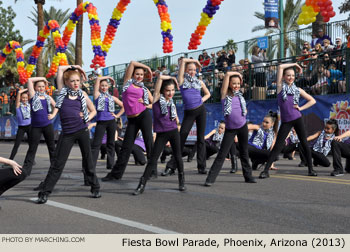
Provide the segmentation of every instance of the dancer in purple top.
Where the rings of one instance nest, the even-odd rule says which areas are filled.
[[[238,138],[239,155],[241,162],[243,174],[246,183],[256,183],[256,181],[252,175],[252,169],[249,162],[248,149],[248,129],[246,121],[247,108],[245,100],[240,90],[242,82],[242,76],[237,72],[227,72],[224,79],[221,90],[221,96],[223,107],[226,128],[220,149],[211,167],[205,183],[204,185],[209,187],[214,183],[222,167],[226,157],[234,141],[236,134]]]
[[[28,102],[28,89],[22,89],[18,91],[16,99],[16,114],[18,125],[18,129],[16,135],[15,143],[11,152],[10,158],[9,159],[13,160],[16,155],[17,152],[25,133],[27,134],[28,139],[29,139],[31,128],[31,112],[30,106]]]
[[[113,87],[115,83],[113,78],[109,76],[105,76],[103,77],[97,77],[94,87],[94,97],[95,105],[97,112],[96,119],[97,123],[91,148],[93,161],[93,165],[96,166],[99,151],[102,143],[102,139],[106,131],[107,134],[106,149],[107,155],[107,159],[106,168],[111,170],[114,164],[115,152],[114,144],[115,142],[115,138],[116,124],[115,119],[119,118],[124,112],[123,104],[118,98],[113,96],[108,93],[109,86],[108,81],[109,80]],[[115,103],[121,108],[119,112],[115,115]]]
[[[153,98],[149,90],[145,86],[143,82],[144,80],[144,75],[146,71],[152,73],[151,69],[147,66],[139,62],[131,61],[125,73],[123,90],[122,99],[125,111],[128,118],[128,122],[120,154],[112,170],[101,180],[103,181],[120,180],[124,174],[132,149],[138,131],[141,130],[145,143],[147,155],[149,161],[153,143],[152,128],[152,117],[148,109],[152,109],[152,104]]]
[[[293,126],[300,140],[300,149],[305,155],[308,167],[308,176],[317,176],[317,173],[313,169],[310,149],[308,146],[305,128],[300,111],[304,110],[312,106],[316,103],[315,99],[304,91],[304,90],[295,86],[295,73],[294,66],[298,72],[302,72],[301,67],[296,63],[292,63],[290,64],[282,64],[278,66],[277,81],[278,104],[280,109],[281,119],[281,125],[278,132],[276,142],[270,153],[264,169],[259,176],[261,179],[269,177],[269,170],[272,164],[283,148],[287,137]],[[299,108],[299,100],[300,96],[308,102]]]
[[[52,97],[48,96],[45,91],[45,85],[49,82],[43,77],[34,77],[28,79],[28,91],[30,100],[31,108],[31,123],[32,127],[30,133],[29,144],[29,148],[26,155],[23,166],[23,170],[25,170],[28,176],[32,173],[31,172],[38,145],[39,145],[41,136],[43,134],[48,148],[50,159],[50,163],[52,164],[54,157],[55,146],[54,137],[54,131],[53,127],[52,122],[49,118],[52,109],[56,104]]]
[[[47,175],[40,189],[37,202],[38,204],[42,204],[46,203],[49,195],[53,190],[62,173],[71,150],[75,142],[77,141],[82,152],[84,174],[87,182],[91,187],[92,198],[100,198],[101,196],[99,191],[100,187],[93,164],[90,143],[89,130],[87,124],[96,114],[95,108],[92,102],[84,91],[80,88],[82,79],[86,81],[86,74],[80,66],[60,66],[57,75],[57,83],[60,93],[57,99],[57,103],[52,115],[50,115],[50,119],[54,118],[59,111],[62,130],[55,153],[56,158],[50,167]]]
[[[206,109],[203,103],[211,97],[210,93],[205,84],[196,77],[197,67],[200,72],[201,66],[198,60],[184,58],[180,62],[179,72],[177,78],[180,85],[180,91],[182,96],[184,109],[184,117],[182,122],[180,131],[181,149],[182,154],[184,147],[188,135],[195,121],[196,122],[197,130],[197,168],[199,174],[206,174],[206,148],[204,136],[205,135],[206,119]],[[173,157],[167,164],[166,168],[162,175],[166,176],[173,173],[176,168],[176,162]],[[202,98],[201,91],[205,94]]]
[[[180,137],[177,126],[178,119],[175,105],[172,99],[175,93],[175,84],[177,84],[176,79],[173,77],[162,75],[158,79],[155,87],[153,108],[154,130],[157,134],[153,150],[152,149],[151,157],[147,164],[146,168],[138,186],[133,194],[136,195],[143,193],[147,182],[151,175],[152,171],[156,169],[157,165],[157,161],[163,150],[167,142],[170,141],[173,150],[173,154],[178,168],[179,190],[184,192],[186,189],[184,185],[184,171],[180,143]]]

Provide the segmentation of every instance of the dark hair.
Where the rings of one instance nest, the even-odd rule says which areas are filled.
[[[275,133],[277,133],[279,124],[279,118],[278,113],[271,110],[269,110],[267,114],[264,116],[267,117],[271,118],[271,119],[274,124],[273,129]]]
[[[137,71],[135,70],[142,69],[144,72],[145,74],[146,71],[147,70],[141,67],[135,67],[133,71],[132,76],[134,76],[135,72]]]
[[[45,87],[46,85],[45,81],[41,80],[34,82],[33,87],[34,85],[34,89],[35,88],[37,84],[41,82],[44,83]]]
[[[163,93],[166,87],[171,86],[169,85],[174,85],[175,88],[175,84],[173,80],[171,79],[167,79],[169,80],[163,80],[162,85],[160,90],[160,94],[164,94]]]
[[[287,67],[289,68],[285,68],[283,71],[283,77],[285,75],[286,71],[291,70],[293,70],[295,74],[295,68],[293,67]]]
[[[337,137],[339,134],[339,130],[338,123],[336,119],[329,119],[326,123],[326,124],[331,125],[334,130],[334,133]]]
[[[230,76],[229,80],[229,84],[231,82],[232,78],[239,78],[240,80],[240,84],[244,83],[243,82],[242,78],[240,77],[242,76],[235,74],[237,75],[234,75]]]

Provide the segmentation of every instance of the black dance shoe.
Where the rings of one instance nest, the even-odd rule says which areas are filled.
[[[254,177],[250,176],[246,176],[248,177],[244,177],[246,183],[257,183],[257,182]]]
[[[198,174],[207,174],[207,173],[206,169],[198,169]]]
[[[270,177],[268,172],[264,171],[262,171],[259,176],[259,179],[263,179],[268,178]]]
[[[142,178],[141,176],[140,181],[138,186],[133,193],[134,196],[136,196],[143,193],[145,189],[146,181],[143,176]]]
[[[161,176],[170,176],[175,174],[175,170],[172,169],[168,167],[164,168],[166,169],[161,173]]]
[[[38,194],[38,198],[36,202],[38,204],[45,204],[47,202],[48,198],[48,193],[43,192],[39,192]]]
[[[107,181],[120,180],[120,178],[118,178],[114,175],[110,173],[109,172],[106,176],[101,179],[101,181],[106,182]]]
[[[90,193],[92,193],[91,198],[101,198],[101,195],[99,190],[95,190]]]
[[[41,191],[39,190],[43,189],[43,182],[40,182],[40,183],[37,187],[33,188],[33,191]]]
[[[317,176],[317,173],[313,170],[312,170],[308,172],[308,176]]]
[[[204,184],[204,186],[209,187],[211,187],[213,183],[211,183],[206,181]]]

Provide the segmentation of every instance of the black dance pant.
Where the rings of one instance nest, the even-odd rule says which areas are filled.
[[[147,154],[147,160],[149,160],[153,145],[152,124],[152,118],[149,110],[147,109],[136,117],[132,118],[128,118],[128,123],[124,137],[123,143],[121,148],[120,153],[114,166],[112,170],[109,174],[113,176],[118,179],[121,179],[124,173],[130,157],[136,136],[139,130],[141,130],[145,145]]]
[[[334,140],[333,140],[331,144],[332,148],[333,158],[333,167],[335,171],[338,171],[343,172],[343,167],[341,161],[341,157],[346,158],[346,164],[345,169],[349,174],[350,172],[350,145],[342,142],[338,142]]]
[[[298,150],[298,143],[292,143],[288,145],[285,145],[282,150],[282,154],[283,153],[288,156],[292,154],[294,151]]]
[[[310,149],[312,158],[313,158],[313,164],[316,165],[320,165],[324,167],[329,167],[331,164],[327,157],[322,153],[314,151],[311,147]],[[306,163],[306,161],[305,154],[302,152],[300,152],[300,157],[302,162],[305,163]]]
[[[143,177],[146,180],[148,180],[152,173],[152,171],[157,170],[157,161],[163,150],[165,145],[169,140],[172,147],[174,159],[175,159],[179,174],[183,174],[184,170],[181,151],[180,140],[178,129],[174,129],[174,130],[166,132],[157,133],[156,139],[154,145],[151,156],[150,160],[148,162],[144,172]]]
[[[301,117],[297,119],[289,122],[282,122],[278,132],[276,141],[274,146],[272,150],[269,155],[267,162],[264,169],[264,172],[268,172],[272,164],[276,159],[281,152],[283,148],[285,145],[285,141],[292,127],[294,127],[295,130],[300,141],[299,146],[299,148],[300,152],[304,152],[309,172],[313,170],[312,163],[311,152],[309,147],[307,141],[306,133],[302,117]]]
[[[246,123],[244,126],[238,129],[226,129],[224,135],[221,145],[221,147],[211,167],[208,175],[206,181],[208,183],[214,183],[222,167],[226,157],[234,141],[235,136],[237,135],[238,139],[239,154],[244,178],[250,178],[252,175],[252,169],[249,162],[248,147],[248,129]]]
[[[106,162],[107,169],[111,169],[112,168],[114,164],[115,152],[115,139],[116,123],[114,119],[106,121],[98,121],[96,126],[93,140],[91,149],[93,162],[93,165],[96,166],[97,161],[99,152],[105,132],[107,132],[106,153],[107,151],[107,164]]]
[[[28,140],[30,137],[31,125],[26,125],[28,126],[18,126],[18,129],[16,135],[15,143],[11,152],[10,158],[9,159],[13,160],[17,153],[17,152],[22,140],[23,140],[25,132],[27,134]]]
[[[4,192],[13,187],[25,179],[27,174],[26,174],[25,170],[22,170],[22,173],[16,176],[14,173],[13,168],[7,168],[5,169],[0,169],[0,194],[1,196]]]
[[[248,144],[248,151],[250,159],[254,162],[258,164],[262,164],[266,162],[267,162],[269,155],[270,151],[265,149],[259,149],[252,145]]]
[[[88,183],[91,187],[91,192],[99,190],[100,186],[96,175],[95,168],[93,165],[91,150],[89,134],[89,129],[85,128],[71,134],[61,134],[55,153],[56,158],[50,167],[47,175],[44,181],[41,191],[47,193],[51,193],[53,190],[62,173],[72,148],[75,142],[77,141],[81,150],[83,162],[84,175]]]
[[[203,103],[201,106],[195,109],[191,110],[184,110],[184,116],[183,121],[181,125],[180,133],[181,153],[183,152],[184,146],[189,133],[195,121],[196,121],[197,135],[197,166],[198,170],[206,170],[206,152],[205,141],[204,137],[206,124],[206,109]],[[176,162],[174,158],[171,158],[169,162],[167,163],[167,167],[171,168],[171,169],[175,170],[176,166]]]
[[[206,143],[206,158],[209,159],[209,157],[219,152],[219,150],[221,147],[219,148],[215,145],[211,145],[207,140]],[[230,156],[231,160],[232,167],[234,167],[234,161],[236,154],[236,146],[235,141],[231,146],[229,153],[231,155],[227,155],[228,159]]]
[[[143,147],[142,149],[139,145],[133,144],[131,154],[133,154],[134,159],[135,163],[135,164],[139,164],[143,165],[146,163],[146,159],[145,157]],[[119,157],[121,148],[124,141],[118,140],[116,141],[115,142],[115,152],[117,156],[118,157]]]
[[[28,150],[24,161],[23,170],[25,170],[28,176],[30,176],[33,164],[39,143],[40,143],[41,134],[43,134],[45,139],[46,144],[48,149],[50,160],[50,162],[51,166],[53,162],[55,157],[54,152],[55,154],[55,148],[54,133],[53,126],[50,122],[50,124],[44,127],[32,127],[30,132],[29,143],[29,148]]]

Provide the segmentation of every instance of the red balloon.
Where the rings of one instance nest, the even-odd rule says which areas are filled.
[[[330,18],[327,16],[328,17],[324,17],[323,20],[325,22],[329,22]]]
[[[326,10],[329,12],[333,11],[333,7],[330,5],[328,6],[327,6]]]
[[[332,11],[329,13],[329,17],[333,17],[337,14],[333,11]]]
[[[327,13],[328,15],[327,11],[322,11],[321,14],[323,17],[327,17],[328,16]]]

